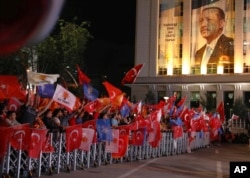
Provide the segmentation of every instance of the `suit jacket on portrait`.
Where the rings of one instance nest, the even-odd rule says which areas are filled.
[[[221,36],[218,40],[212,53],[209,59],[208,64],[218,64],[220,58],[224,58],[227,62],[232,63],[234,62],[234,42],[233,38],[226,37],[225,35],[221,35]],[[204,51],[205,53],[206,45],[205,45],[197,51],[195,55],[195,65],[200,65],[202,60],[203,55]]]

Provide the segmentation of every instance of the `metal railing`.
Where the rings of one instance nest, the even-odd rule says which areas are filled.
[[[117,159],[112,158],[112,153],[105,152],[105,142],[96,143],[92,143],[90,151],[85,151],[76,149],[72,152],[66,152],[66,146],[65,133],[60,133],[59,137],[55,137],[51,132],[49,136],[51,139],[51,143],[55,149],[51,152],[46,153],[42,152],[38,159],[31,159],[25,151],[17,150],[13,149],[9,144],[3,163],[1,167],[1,174],[6,174],[16,178],[23,177],[29,177],[31,173],[37,177],[39,177],[42,175],[47,175],[58,174],[61,172],[66,172],[74,171],[80,169],[87,169],[93,167],[110,164],[117,163],[121,163],[125,161],[132,161],[136,160],[147,159],[164,156],[175,155],[187,153],[191,150],[196,150],[208,146],[210,142],[209,137],[209,132],[197,132],[195,136],[193,141],[189,144],[188,134],[184,133],[182,137],[175,139],[173,137],[172,132],[162,132],[162,137],[159,144],[156,148],[151,147],[151,145],[147,143],[140,146],[128,145],[126,153],[124,157]]]

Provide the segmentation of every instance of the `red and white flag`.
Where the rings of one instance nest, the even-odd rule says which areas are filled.
[[[8,110],[11,111],[19,111],[22,104],[23,104],[19,99],[15,97],[11,97],[8,101]]]
[[[82,128],[82,135],[81,144],[79,148],[80,149],[86,151],[90,151],[90,148],[94,138],[95,132],[95,130],[91,128]]]
[[[69,152],[74,151],[74,150],[79,148],[81,144],[82,138],[82,127],[79,123],[78,125],[70,126],[66,127],[66,152]]]
[[[239,118],[239,116],[234,114],[233,114],[231,118],[233,119],[231,120],[238,120]]]
[[[123,92],[122,91],[111,84],[108,82],[106,81],[102,83],[105,87],[107,92],[108,92],[108,93],[110,100],[114,100],[117,96],[120,96]]]
[[[61,86],[62,85],[57,84],[57,86],[53,96],[53,100],[62,105],[71,110],[73,110],[74,106],[76,102],[77,101],[76,96],[66,89]]]
[[[30,146],[29,144],[28,156],[31,158],[38,159],[40,154],[42,150],[43,144],[45,143],[46,139],[47,130],[45,129],[38,129],[32,128],[31,131]]]
[[[31,139],[31,129],[29,124],[19,124],[21,125],[12,126],[13,130],[13,136],[11,138],[11,145],[14,149],[19,150],[28,151],[30,142],[31,142],[30,137]]]
[[[13,129],[10,127],[0,127],[0,131],[1,135],[0,140],[1,145],[0,148],[0,162],[3,159],[7,150],[8,145],[13,134]]]
[[[143,66],[143,64],[139,64],[129,70],[125,75],[121,82],[122,85],[126,84],[130,84],[134,83],[141,70]]]
[[[129,140],[128,142],[129,138],[128,137],[130,136],[126,135],[119,135],[119,142],[118,140],[119,144],[118,151],[117,153],[112,153],[112,158],[120,158],[124,157],[128,148],[128,144]]]

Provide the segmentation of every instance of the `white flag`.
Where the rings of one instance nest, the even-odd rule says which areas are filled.
[[[38,73],[30,71],[31,72],[27,72],[27,74],[28,82],[33,85],[37,85],[52,84],[56,82],[60,75],[58,74],[50,74]]]
[[[70,109],[71,110],[73,110],[73,108],[75,104],[76,100],[76,96],[66,89],[61,86],[62,85],[57,84],[57,86],[53,96],[53,100],[62,105]]]

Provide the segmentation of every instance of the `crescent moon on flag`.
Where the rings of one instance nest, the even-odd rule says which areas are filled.
[[[188,115],[189,114],[185,114],[184,117],[184,121],[189,121],[187,119]]]
[[[131,77],[134,77],[132,78],[136,77],[137,73],[136,69],[134,68],[132,69],[131,70]]]
[[[17,106],[15,104],[11,104],[9,107],[9,110],[12,110],[13,107],[13,111],[17,111]]]
[[[40,135],[37,133],[32,133],[31,136],[32,145],[37,145],[37,143],[39,143],[41,139]],[[37,139],[36,140],[36,138],[37,138]]]
[[[121,129],[120,131],[120,135],[126,135],[127,131],[126,133],[126,129]]]
[[[77,140],[78,134],[79,134],[78,130],[74,130],[70,133],[69,137],[72,138],[73,138],[73,142],[76,142]],[[75,136],[72,134],[76,133],[76,136]]]
[[[142,132],[141,131],[137,131],[136,136],[136,140],[140,140],[142,137]]]
[[[124,139],[123,138],[119,138],[119,148],[122,148],[122,146],[124,143]]]
[[[114,99],[116,95],[114,91],[113,90],[110,94],[110,98],[113,99]]]

